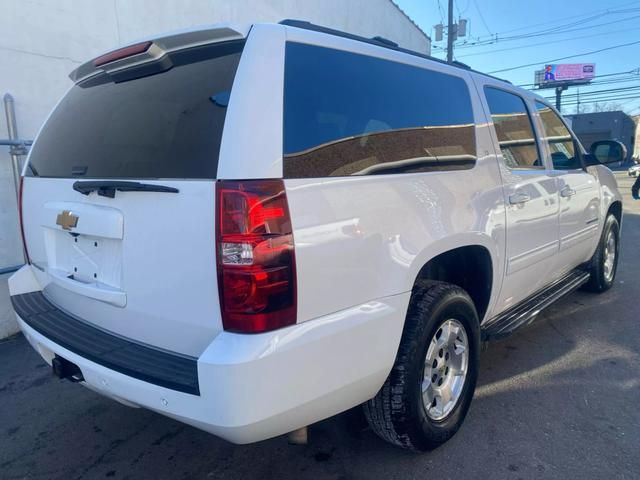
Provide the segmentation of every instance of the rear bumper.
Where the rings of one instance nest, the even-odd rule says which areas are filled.
[[[385,380],[393,364],[399,342],[409,297],[408,293],[360,305],[291,327],[259,335],[242,335],[224,332],[218,335],[196,360],[199,394],[186,393],[129,375],[99,363],[100,359],[77,353],[39,331],[18,315],[18,322],[27,339],[49,364],[56,354],[76,364],[81,370],[87,387],[124,403],[147,408],[209,432],[235,443],[250,443],[282,434],[331,416],[373,397]],[[10,292],[12,296],[31,292],[30,267],[26,265],[10,279]]]
[[[129,376],[178,391],[198,395],[199,390],[196,358],[157,349],[113,334],[72,316],[58,308],[46,299],[42,291],[11,296],[12,306],[21,321],[52,342],[88,360]]]

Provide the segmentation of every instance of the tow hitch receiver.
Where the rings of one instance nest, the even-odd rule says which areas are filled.
[[[52,359],[52,371],[55,376],[61,379],[68,379],[73,382],[77,382],[84,381],[82,373],[78,366],[71,362],[57,355]]]

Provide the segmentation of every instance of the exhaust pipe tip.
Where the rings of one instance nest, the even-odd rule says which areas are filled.
[[[287,437],[289,445],[301,445],[303,446],[308,444],[308,428],[306,426],[288,433]]]

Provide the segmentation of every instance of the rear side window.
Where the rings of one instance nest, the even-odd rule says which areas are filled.
[[[517,95],[495,88],[485,87],[485,94],[500,147],[506,165],[511,168],[544,168],[539,155],[530,116],[523,99]]]
[[[162,73],[117,83],[105,74],[91,78],[73,87],[52,114],[33,147],[30,159],[31,174],[48,177],[114,178],[216,178],[218,157],[226,109],[226,100],[230,91],[244,42],[228,42],[185,50],[171,54],[173,68]]]
[[[476,159],[475,126],[468,87],[463,79],[433,71],[367,56],[320,47],[289,42],[286,47],[284,101],[284,174],[286,178],[321,177],[422,172],[446,169],[468,169],[474,166]]]

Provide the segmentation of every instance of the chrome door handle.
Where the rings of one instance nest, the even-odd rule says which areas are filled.
[[[514,205],[515,204],[522,204],[527,202],[532,199],[531,198],[529,194],[522,192],[517,192],[509,196],[509,200],[510,204]]]
[[[572,189],[569,185],[565,185],[560,191],[560,195],[563,197],[567,198],[572,196],[576,194],[576,190]]]

